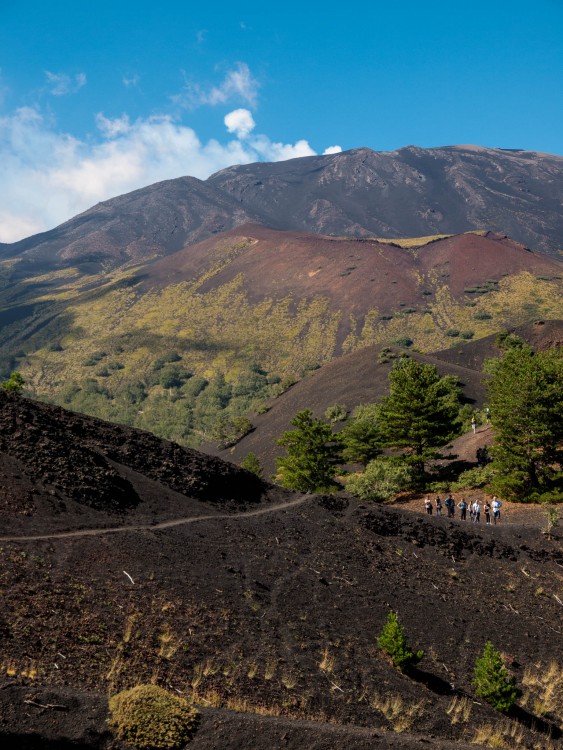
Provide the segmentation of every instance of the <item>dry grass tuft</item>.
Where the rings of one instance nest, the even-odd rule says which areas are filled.
[[[470,743],[489,748],[498,749],[507,748],[502,732],[490,724],[483,724],[477,728],[477,729]]]
[[[446,712],[450,717],[451,723],[452,725],[460,723],[466,723],[469,719],[472,709],[472,703],[468,698],[464,697],[455,696],[452,700]]]
[[[330,674],[333,670],[335,665],[335,657],[330,652],[328,648],[325,648],[321,654],[322,658],[318,668]]]
[[[522,680],[523,685],[526,689],[521,703],[538,717],[550,716],[559,722],[563,722],[563,667],[553,660],[549,665],[539,663],[525,669]]]
[[[371,707],[383,714],[383,715],[391,725],[394,731],[399,733],[409,731],[419,717],[423,715],[424,711],[424,701],[409,704],[399,695],[395,694],[384,697],[375,692],[370,701]]]

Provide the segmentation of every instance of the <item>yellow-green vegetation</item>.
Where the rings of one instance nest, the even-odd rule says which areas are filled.
[[[111,697],[109,703],[111,715],[110,724],[115,730],[116,736],[139,750],[173,750],[186,744],[193,736],[196,730],[199,716],[198,711],[183,698],[175,695],[155,685],[139,685],[129,690],[123,691]]]
[[[163,437],[194,446],[206,440],[229,446],[252,427],[253,414],[265,412],[268,401],[283,392],[290,384],[331,359],[342,351],[350,352],[371,344],[393,344],[428,352],[467,342],[530,319],[563,317],[563,298],[560,281],[523,273],[498,280],[485,280],[456,300],[451,294],[443,266],[426,274],[411,272],[412,281],[417,285],[424,303],[409,307],[398,302],[395,310],[382,309],[376,297],[366,314],[345,317],[326,296],[318,295],[300,299],[290,295],[255,297],[242,273],[221,285],[216,276],[256,241],[237,236],[216,244],[194,279],[145,290],[135,282],[139,264],[85,276],[75,267],[44,273],[12,287],[6,286],[17,262],[0,262],[0,303],[5,351],[2,376],[15,369],[22,372],[29,395],[54,401],[74,410],[153,431]],[[446,235],[385,241],[415,250]]]
[[[411,343],[406,345],[423,352],[431,352],[457,345],[462,345],[469,340],[482,338],[504,328],[525,323],[536,318],[556,319],[563,316],[563,286],[559,280],[539,279],[526,271],[503,279],[486,291],[475,293],[466,293],[461,300],[456,300],[448,287],[439,276],[424,278],[418,282],[429,293],[425,306],[413,313],[403,311],[400,307],[390,315],[382,315],[377,306],[368,312],[358,328],[351,324],[350,331],[343,345],[343,351],[348,352],[373,344],[400,343],[408,338]]]
[[[374,238],[378,243],[391,244],[404,248],[416,248],[421,247],[441,239],[446,239],[455,235],[450,234],[436,234],[438,235],[433,235],[411,238],[400,238],[396,239],[380,238]],[[473,230],[475,231],[466,232],[466,234],[473,234],[483,236],[487,234],[487,230]]]

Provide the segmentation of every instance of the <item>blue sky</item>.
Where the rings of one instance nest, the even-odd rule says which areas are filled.
[[[533,3],[475,0],[471,3],[363,2],[333,6],[320,2],[248,3],[132,2],[99,0],[95,3],[0,0],[0,241],[10,241],[53,226],[101,200],[162,179],[191,174],[202,178],[229,164],[262,159],[273,160],[363,146],[389,151],[410,144],[429,147],[465,143],[563,154],[563,0],[537,0]]]

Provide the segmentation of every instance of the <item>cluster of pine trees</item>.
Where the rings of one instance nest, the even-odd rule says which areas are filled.
[[[419,363],[409,358],[401,358],[392,369],[389,378],[389,395],[379,403],[358,406],[340,431],[334,431],[333,422],[343,417],[341,407],[333,407],[327,421],[315,417],[308,409],[301,412],[291,421],[294,429],[283,434],[277,444],[286,448],[287,455],[277,461],[278,481],[288,488],[306,492],[330,492],[339,487],[335,479],[345,464],[362,464],[364,471],[350,476],[346,483],[347,490],[365,500],[384,501],[403,489],[428,487],[434,477],[428,466],[441,456],[440,449],[462,432],[463,408],[458,380],[450,376],[440,377],[434,366]],[[495,434],[491,465],[488,469],[491,490],[512,500],[563,502],[563,352],[558,348],[537,352],[515,337],[503,357],[487,361],[485,370],[490,418]]]

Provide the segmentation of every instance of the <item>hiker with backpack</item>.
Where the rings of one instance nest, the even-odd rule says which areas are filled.
[[[476,523],[480,523],[480,518],[481,506],[479,502],[479,500],[475,500],[472,507],[473,507],[473,522]]]
[[[426,497],[425,500],[424,504],[426,512],[428,515],[432,515],[432,504],[429,497]]]
[[[440,497],[436,497],[435,501],[436,511],[436,516],[442,516],[442,503]]]
[[[445,504],[447,511],[447,517],[450,518],[454,518],[455,512],[455,502],[450,493],[446,499],[444,504]]]
[[[466,521],[467,505],[467,504],[464,498],[462,498],[458,504],[458,508],[459,506],[461,513],[461,517],[460,515],[461,520]]]

